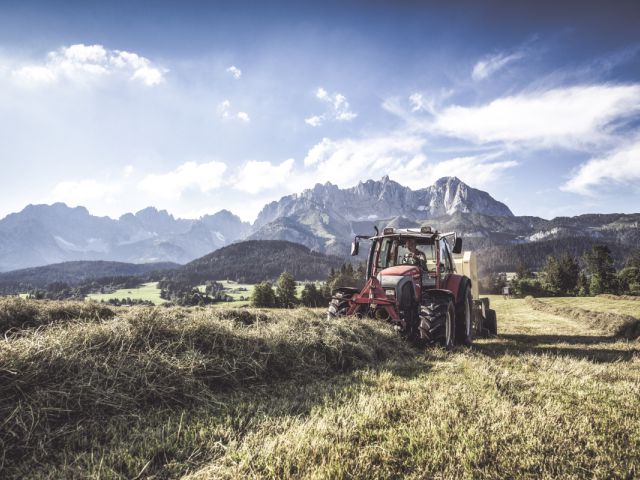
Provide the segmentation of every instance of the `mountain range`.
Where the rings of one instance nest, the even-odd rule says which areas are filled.
[[[563,239],[587,239],[637,247],[640,243],[640,214],[591,214],[547,220],[538,217],[514,216],[510,209],[486,192],[470,187],[455,177],[445,177],[422,189],[413,190],[383,176],[380,180],[368,180],[350,188],[342,189],[330,183],[321,184],[297,194],[289,195],[265,205],[252,225],[226,210],[192,220],[175,218],[166,211],[149,207],[134,214],[130,212],[117,219],[93,216],[83,207],[71,208],[61,203],[50,205],[31,205],[0,220],[0,272],[74,260],[97,260],[139,263],[165,262],[186,263],[239,240],[286,240],[302,244],[314,251],[346,257],[353,234],[373,232],[373,226],[415,227],[427,223],[442,231],[457,231],[466,237],[467,247],[482,249],[502,245],[512,246]]]

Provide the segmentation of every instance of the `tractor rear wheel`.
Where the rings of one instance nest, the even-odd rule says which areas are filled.
[[[426,304],[422,305],[420,309],[420,324],[419,328],[421,337],[429,344],[436,344],[450,350],[454,345],[455,341],[455,311],[454,304],[450,297],[446,296],[435,296],[426,300]]]
[[[495,310],[491,309],[486,309],[486,317],[484,321],[484,328],[488,331],[489,335],[497,335],[497,318]]]
[[[329,305],[327,313],[327,319],[329,320],[346,315],[349,307],[351,297],[353,296],[353,293],[338,291],[332,298]]]

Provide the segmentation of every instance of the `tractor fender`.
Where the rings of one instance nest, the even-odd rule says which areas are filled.
[[[454,297],[454,303],[458,302],[464,290],[467,286],[471,287],[471,282],[469,278],[462,275],[453,274],[448,277],[446,284],[446,289],[453,293]]]
[[[424,292],[424,296],[428,298],[429,297],[441,297],[439,298],[445,297],[451,299],[455,304],[455,297],[453,293],[449,290],[447,289],[429,289]]]
[[[339,293],[341,294],[354,295],[358,293],[360,293],[360,289],[355,288],[351,287],[338,287],[332,292],[332,296],[334,296]]]

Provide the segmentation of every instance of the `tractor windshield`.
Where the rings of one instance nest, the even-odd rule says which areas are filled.
[[[433,241],[427,238],[404,237],[401,236],[397,237],[387,237],[379,240],[377,260],[376,266],[378,271],[382,269],[398,265],[418,265],[425,270],[435,270],[436,258],[436,251]]]

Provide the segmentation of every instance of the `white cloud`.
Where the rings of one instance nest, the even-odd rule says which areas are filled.
[[[428,161],[422,150],[426,143],[425,139],[412,136],[383,136],[357,140],[349,139],[336,141],[326,138],[311,148],[304,160],[304,164],[311,183],[330,181],[341,186],[351,186],[359,181],[364,179],[381,177],[387,174],[404,184],[412,186],[422,185],[424,177],[422,169]]]
[[[236,80],[240,79],[242,75],[242,71],[238,68],[236,66],[232,65],[226,69],[226,72],[230,73]]]
[[[611,139],[612,122],[626,118],[640,109],[640,85],[594,85],[559,88],[541,92],[526,93],[497,99],[484,106],[474,107],[451,106],[436,115],[435,121],[426,127],[433,131],[478,143],[501,142],[527,142],[532,145],[547,147],[555,146],[580,149],[589,146],[608,143]]]
[[[507,54],[503,53],[490,56],[478,61],[475,65],[472,72],[472,79],[475,81],[480,81],[487,78],[510,63],[523,57],[523,53],[517,52],[518,53]]]
[[[216,161],[211,161],[207,163],[198,163],[190,161],[181,165],[174,170],[170,172],[162,174],[149,174],[139,182],[139,187],[148,194],[159,197],[173,199],[179,199],[185,190],[197,188],[203,193],[206,193],[216,189],[222,185],[223,177],[227,167],[224,163]]]
[[[309,124],[309,125],[314,127],[319,126],[322,124],[323,118],[320,116],[313,116],[305,119],[305,123]]]
[[[121,76],[148,86],[154,86],[163,82],[166,69],[156,66],[148,59],[132,52],[107,49],[101,45],[92,45],[76,44],[53,51],[48,53],[45,61],[39,64],[24,65],[12,70],[12,76],[14,81],[21,85],[30,87],[58,82],[63,80],[81,82],[103,78]]]
[[[93,179],[85,179],[77,181],[64,181],[57,184],[52,191],[53,200],[64,202],[70,205],[84,205],[88,202],[99,201],[109,203],[113,203],[117,195],[122,192],[123,186],[117,182],[103,182]]]
[[[572,177],[563,185],[562,190],[585,195],[593,194],[597,188],[612,184],[617,185],[633,185],[637,187],[640,183],[640,139],[637,140],[601,158],[594,158],[579,166]]]
[[[350,106],[346,98],[343,94],[337,92],[333,94],[329,94],[324,88],[321,87],[316,90],[315,97],[327,104],[327,110],[324,114],[318,115],[314,115],[305,119],[305,123],[311,126],[316,127],[321,125],[326,121],[330,120],[341,121],[350,121],[356,118],[357,114],[350,109]]]
[[[518,165],[514,160],[500,160],[496,153],[453,158],[440,161],[430,161],[423,152],[427,142],[423,137],[407,135],[394,135],[354,140],[350,139],[336,141],[325,138],[309,150],[304,162],[306,169],[305,174],[298,174],[296,183],[307,186],[320,182],[329,181],[342,187],[350,187],[359,181],[388,175],[397,182],[415,189],[424,188],[432,184],[438,179],[445,176],[456,176],[472,186],[485,187],[494,184],[500,180],[503,172]]]
[[[250,117],[248,113],[241,111],[233,113],[231,109],[231,102],[227,99],[220,103],[218,107],[218,112],[221,117],[225,119],[229,119],[234,118],[246,123],[250,122]]]
[[[278,166],[266,161],[250,161],[245,164],[240,171],[233,184],[236,189],[253,194],[283,186],[290,182],[290,177],[295,160],[291,158],[282,162]]]

